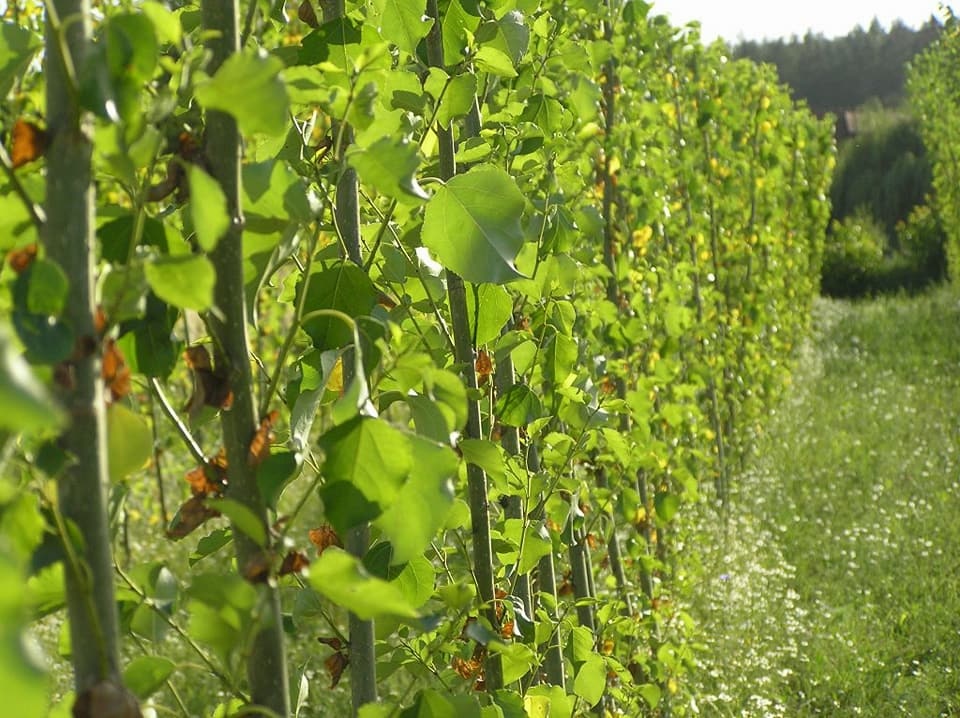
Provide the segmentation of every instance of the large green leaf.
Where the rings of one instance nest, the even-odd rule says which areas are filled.
[[[242,179],[244,194],[244,217],[248,227],[263,231],[282,229],[292,220],[309,221],[313,215],[302,180],[285,162],[273,160],[263,162],[244,164],[242,171]]]
[[[148,284],[157,296],[169,304],[180,308],[201,311],[209,308],[213,303],[213,293],[216,277],[214,268],[210,260],[203,256],[188,255],[159,258],[146,265],[146,276]]]
[[[46,259],[36,259],[23,274],[18,277],[17,283],[26,282],[26,308],[29,313],[51,316],[60,316],[66,303],[69,289],[69,281],[64,271],[55,263]]]
[[[136,696],[142,700],[147,698],[162,687],[166,681],[176,668],[176,664],[169,659],[161,656],[149,656],[145,655],[136,657],[129,663],[124,671],[124,683]]]
[[[426,0],[375,0],[375,6],[380,15],[380,24],[384,35],[384,39],[394,44],[401,50],[410,54],[415,54],[417,46],[426,35],[432,23],[425,17],[426,7]]]
[[[418,148],[414,143],[393,140],[389,137],[382,137],[367,148],[353,147],[348,154],[348,161],[357,171],[362,181],[368,183],[380,193],[394,199],[403,200],[425,200],[430,198],[417,181],[416,172],[419,162]]]
[[[334,309],[354,318],[370,313],[375,305],[378,293],[368,276],[362,269],[351,263],[344,262],[312,274],[304,305],[307,313],[322,309]],[[316,316],[304,322],[303,328],[313,341],[314,346],[321,351],[345,346],[353,342],[353,333],[345,323],[329,316]]]
[[[475,339],[476,346],[483,345],[496,339],[512,316],[513,310],[513,300],[507,290],[501,286],[485,284],[480,286],[474,291],[467,291],[467,306],[468,320],[471,332]]]
[[[230,221],[226,198],[218,182],[201,168],[192,164],[187,167],[190,187],[190,215],[200,248],[208,252],[213,250],[230,225]]]
[[[361,619],[366,620],[384,616],[392,616],[404,618],[415,618],[418,614],[416,610],[403,595],[403,591],[397,586],[368,574],[358,559],[339,549],[334,547],[326,549],[318,560],[311,565],[309,576],[311,586],[318,592],[337,604],[348,609]]]
[[[47,707],[49,682],[34,653],[26,648],[29,644],[24,632],[25,606],[24,577],[8,552],[0,552],[0,689],[4,697],[4,712],[12,716],[44,716]]]
[[[607,670],[605,661],[600,655],[592,654],[580,667],[574,680],[573,692],[582,698],[591,706],[599,702],[606,688]]]
[[[415,468],[393,503],[374,523],[392,543],[394,551],[391,562],[395,564],[404,563],[421,554],[428,547],[438,531],[442,528],[453,504],[454,496],[452,479],[456,477],[459,461],[455,453],[448,447],[417,436],[408,438],[412,451],[412,464]]]
[[[17,78],[23,75],[36,53],[42,45],[40,38],[34,33],[14,23],[5,22],[0,25],[0,100],[5,100]]]
[[[481,165],[462,175],[456,176],[439,189],[427,205],[422,231],[423,242],[437,257],[442,264],[472,282],[501,284],[522,276],[515,266],[515,260],[525,240],[521,222],[525,200],[512,178],[500,168],[490,165]]]
[[[0,415],[0,428],[12,431],[29,433],[56,429],[63,425],[65,417],[30,371],[29,366],[16,351],[10,342],[8,332],[0,327],[0,406],[4,407]]]
[[[108,436],[108,452],[109,472],[111,480],[118,481],[145,466],[153,452],[153,435],[149,426],[141,416],[122,404],[114,403],[107,410]]]
[[[224,111],[234,116],[241,131],[245,134],[261,132],[271,136],[277,136],[286,132],[288,101],[286,91],[279,74],[283,67],[282,61],[275,57],[258,54],[242,53],[232,55],[219,69],[210,80],[198,86],[195,91],[196,98],[204,108]]]
[[[359,416],[331,429],[321,436],[318,442],[326,457],[322,469],[328,485],[337,482],[347,482],[360,491],[366,499],[379,505],[383,510],[395,501],[403,483],[413,466],[413,452],[410,437],[382,420],[369,417]]]

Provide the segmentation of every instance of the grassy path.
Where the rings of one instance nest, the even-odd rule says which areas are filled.
[[[814,340],[802,359],[793,390],[761,442],[753,470],[740,478],[738,495],[726,534],[702,537],[710,547],[704,568],[710,580],[698,589],[694,612],[705,627],[712,658],[701,678],[699,707],[703,715],[927,717],[960,714],[960,301],[944,290],[920,297],[888,299],[856,304],[824,301],[818,307]]]

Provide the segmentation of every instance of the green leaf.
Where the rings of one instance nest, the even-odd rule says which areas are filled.
[[[472,74],[455,75],[448,83],[440,101],[440,105],[437,115],[438,122],[446,129],[453,119],[467,115],[472,109],[477,93],[477,77]]]
[[[318,443],[326,457],[322,469],[328,485],[337,482],[347,482],[359,490],[366,499],[379,505],[383,510],[395,501],[402,485],[413,465],[413,453],[410,438],[383,420],[360,416],[331,429],[321,436]]]
[[[251,615],[257,600],[257,590],[237,574],[228,575],[212,573],[195,576],[187,592],[190,597],[187,607],[189,618],[189,634],[198,641],[214,648],[224,660],[241,641],[246,631],[258,623]]]
[[[421,555],[413,557],[392,580],[392,584],[399,588],[405,598],[412,607],[419,608],[425,604],[433,595],[436,575],[433,565],[428,559]]]
[[[33,57],[41,47],[42,43],[39,36],[23,27],[9,22],[5,22],[0,25],[0,100],[5,100],[10,92],[16,79],[22,76],[32,61]]]
[[[0,406],[4,407],[0,415],[0,428],[14,432],[32,433],[56,430],[64,425],[66,418],[31,372],[28,365],[13,347],[6,329],[0,326]]]
[[[111,75],[115,83],[127,80],[133,85],[132,89],[151,78],[157,63],[159,49],[152,21],[141,13],[125,13],[111,17],[107,23],[106,40],[106,56]]]
[[[245,164],[242,169],[242,181],[244,193],[244,217],[248,227],[256,228],[260,231],[275,231],[283,228],[292,220],[310,221],[313,216],[302,179],[283,161],[270,160],[263,162]]]
[[[507,643],[498,640],[489,642],[488,646],[492,652],[500,655],[502,664],[504,684],[509,684],[518,680],[530,671],[536,663],[537,655],[530,647],[522,643]]]
[[[225,498],[208,498],[206,502],[207,506],[218,511],[228,517],[234,529],[240,531],[261,547],[266,546],[267,540],[266,529],[263,522],[250,507],[233,499]]]
[[[69,281],[64,271],[55,263],[46,259],[36,259],[23,274],[18,277],[17,284],[24,282],[26,286],[26,311],[35,314],[49,316],[59,316],[65,306],[69,289]]]
[[[490,46],[483,46],[477,52],[474,58],[475,63],[480,70],[496,75],[500,77],[509,78],[516,77],[517,74],[510,57],[502,51]]]
[[[348,262],[342,262],[332,267],[312,273],[304,307],[307,313],[321,309],[335,309],[355,319],[372,311],[376,303],[378,292],[367,275],[360,267]],[[349,327],[339,320],[328,316],[320,316],[307,319],[303,325],[304,330],[311,338],[315,348],[321,351],[345,346],[353,342],[353,335]]]
[[[418,436],[411,436],[409,440],[413,470],[391,506],[376,520],[375,524],[392,544],[394,551],[392,563],[406,563],[427,549],[438,531],[443,527],[454,500],[453,480],[456,476],[459,462],[455,453],[447,446],[437,444]]]
[[[655,497],[654,501],[656,514],[658,518],[665,522],[670,522],[679,509],[680,504],[680,500],[675,494],[664,492],[658,492]]]
[[[661,689],[656,684],[649,683],[636,687],[639,693],[651,708],[656,708],[660,701],[661,697]]]
[[[496,404],[495,413],[501,423],[506,426],[523,427],[544,415],[540,400],[536,394],[526,385],[518,384],[513,386],[505,393],[499,397]]]
[[[549,718],[571,718],[573,710],[574,699],[566,694],[562,687],[556,686],[541,685],[531,687],[526,693],[525,702],[527,698],[536,699],[543,698],[549,700]]]
[[[138,656],[129,663],[124,671],[124,684],[141,700],[146,699],[162,687],[167,679],[175,670],[176,664],[167,658],[159,656]]]
[[[602,697],[606,689],[606,681],[607,671],[606,664],[603,658],[594,654],[587,658],[578,671],[574,681],[573,692],[582,698],[591,706],[596,705]]]
[[[0,551],[0,667],[0,689],[4,698],[4,712],[11,716],[44,716],[48,705],[49,678],[37,660],[36,652],[28,649],[29,641],[24,631],[25,611],[24,577],[12,557]]]
[[[261,54],[239,53],[228,58],[210,80],[198,86],[195,91],[196,98],[205,109],[221,110],[234,116],[242,133],[251,134],[260,132],[272,136],[282,135],[287,129],[288,100],[285,88],[279,76],[284,64],[278,58]]]
[[[153,452],[153,433],[144,418],[121,403],[114,403],[109,406],[107,412],[109,474],[112,481],[119,481],[145,466],[149,461]]]
[[[400,200],[407,199],[426,200],[430,198],[417,181],[416,172],[419,165],[418,147],[414,142],[396,141],[388,137],[383,137],[366,148],[353,147],[347,154],[348,163],[355,168],[363,181],[368,183],[378,192],[394,199]]]
[[[505,478],[505,467],[500,448],[493,441],[478,439],[462,439],[458,446],[465,461],[480,467],[490,476],[501,480]]]
[[[269,455],[257,469],[257,482],[261,495],[266,506],[274,510],[284,489],[299,474],[300,464],[295,453],[288,451],[281,451]]]
[[[502,330],[512,316],[513,310],[513,299],[504,287],[496,285],[485,284],[476,287],[476,291],[467,291],[467,306],[468,320],[471,332],[475,337],[477,346],[489,343],[500,336]]]
[[[143,318],[125,322],[121,326],[121,336],[118,343],[133,373],[138,373],[150,377],[167,378],[178,361],[181,344],[173,336],[173,329],[179,317],[179,312],[150,293],[146,299],[146,306]]]
[[[145,270],[148,283],[157,296],[167,303],[180,308],[201,311],[208,309],[213,303],[213,291],[216,279],[215,270],[210,260],[203,256],[189,255],[159,258],[147,264]]]
[[[444,65],[453,66],[461,63],[464,59],[464,51],[467,47],[469,37],[475,33],[480,22],[480,16],[469,14],[460,0],[451,0],[442,18],[442,30]]]
[[[189,557],[188,562],[191,567],[206,557],[215,553],[225,546],[231,543],[233,538],[232,530],[228,528],[221,528],[213,531],[199,540],[196,548]]]
[[[422,39],[426,36],[432,24],[431,20],[425,17],[426,11],[426,0],[375,0],[375,6],[380,16],[381,29],[386,30],[384,39],[396,45],[400,50],[409,54],[415,54],[417,47]]]
[[[187,169],[190,189],[190,215],[200,248],[207,252],[212,251],[231,225],[226,198],[218,182],[197,165],[189,164]]]
[[[150,0],[146,0],[138,5],[139,9],[152,23],[157,37],[160,42],[179,46],[182,36],[182,29],[178,17],[161,3]]]
[[[550,554],[553,548],[552,542],[545,528],[541,526],[538,528],[531,524],[526,527],[520,558],[517,569],[520,574],[526,574],[538,563],[541,558]],[[507,519],[511,521],[518,519]]]
[[[330,547],[310,566],[309,581],[315,590],[337,604],[348,609],[363,621],[384,616],[394,616],[402,618],[416,618],[418,614],[414,607],[408,602],[399,588],[386,581],[370,576],[356,558],[338,548]]]
[[[544,377],[555,386],[560,386],[565,382],[569,374],[573,372],[578,356],[578,346],[574,340],[564,334],[556,334],[543,353],[544,365],[543,369]]]
[[[525,241],[521,223],[525,200],[514,181],[504,170],[491,165],[481,165],[462,175],[456,176],[439,189],[427,205],[422,231],[423,242],[445,266],[471,282],[501,284],[522,276],[515,267],[515,260]]]

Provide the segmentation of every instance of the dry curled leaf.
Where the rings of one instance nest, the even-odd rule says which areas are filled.
[[[282,576],[301,572],[311,564],[306,555],[299,551],[291,550],[285,556],[277,575]]]
[[[233,401],[233,395],[226,372],[219,367],[214,368],[208,351],[205,346],[197,345],[188,348],[184,353],[185,361],[191,372],[193,383],[193,391],[187,403],[186,410],[194,419],[205,406],[227,410],[231,408]]]
[[[101,375],[110,394],[111,400],[115,402],[123,398],[129,394],[131,386],[131,372],[122,353],[113,338],[108,338],[104,344],[103,355],[101,367]]]
[[[191,470],[185,475],[185,479],[191,487],[191,491],[194,496],[219,496],[223,494],[227,485],[227,470],[228,466],[225,449],[221,448],[217,455],[202,465]]]
[[[324,661],[324,665],[331,676],[331,681],[330,688],[332,689],[336,687],[340,680],[344,671],[349,664],[349,659],[345,652],[341,651],[337,651],[330,656]]]
[[[167,537],[175,541],[188,535],[209,519],[220,516],[219,512],[207,506],[203,495],[194,495],[180,507],[166,531]]]
[[[305,24],[314,29],[317,29],[320,25],[318,18],[311,2],[311,0],[302,0],[298,8],[298,18]]]
[[[36,258],[38,253],[38,244],[35,242],[30,244],[12,249],[7,253],[6,257],[8,264],[15,273],[19,275],[26,271]]]
[[[478,353],[475,362],[475,367],[478,385],[483,385],[487,383],[493,372],[493,364],[489,354],[485,350],[481,349]]]
[[[338,637],[318,637],[317,641],[332,648],[337,652],[345,647],[345,642]]]
[[[318,555],[322,554],[326,549],[332,546],[343,548],[342,541],[334,529],[329,524],[325,524],[317,528],[309,530],[308,535],[310,542],[316,547]]]
[[[10,156],[12,167],[16,169],[40,158],[46,153],[50,143],[49,133],[33,123],[22,119],[16,119],[11,132],[11,147]]]
[[[465,679],[472,679],[477,677],[480,673],[482,666],[481,662],[475,658],[467,659],[463,659],[459,657],[454,657],[451,662],[451,666],[458,675]]]
[[[147,201],[154,202],[163,200],[176,190],[178,202],[182,202],[189,198],[189,185],[186,164],[205,164],[203,160],[203,148],[198,138],[190,132],[184,131],[178,135],[175,156],[168,161],[166,167],[166,174],[164,179],[148,188],[146,197]]]
[[[279,417],[279,412],[276,410],[272,410],[261,420],[260,425],[249,446],[248,453],[248,464],[252,467],[256,467],[266,459],[269,455],[271,443],[274,441],[273,427]]]

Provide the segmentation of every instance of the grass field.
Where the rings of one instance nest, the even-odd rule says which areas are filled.
[[[762,439],[751,469],[739,478],[727,529],[703,536],[706,583],[695,590],[694,612],[705,628],[705,670],[700,676],[698,707],[703,715],[758,716],[960,716],[960,421],[960,300],[945,289],[921,296],[854,303],[823,301],[817,307],[814,339],[804,351],[790,393]]]

